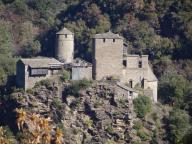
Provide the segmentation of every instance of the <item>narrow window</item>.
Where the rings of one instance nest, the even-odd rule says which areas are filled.
[[[67,38],[67,34],[65,34],[65,38]]]
[[[129,82],[129,85],[132,89],[133,87],[133,81],[131,79]]]
[[[129,93],[130,96],[133,96],[133,92],[131,90]]]
[[[115,39],[113,39],[113,42],[115,42]]]
[[[125,60],[123,60],[123,66],[127,67],[127,61]]]
[[[141,68],[142,68],[142,61],[139,61],[138,63],[138,67]]]
[[[105,42],[105,37],[103,40],[104,44]]]

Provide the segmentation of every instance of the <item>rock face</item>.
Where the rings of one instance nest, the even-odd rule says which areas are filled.
[[[32,92],[24,94],[20,93],[16,93],[14,94],[21,106],[26,108],[29,112],[34,113],[38,113],[46,117],[51,117],[54,121],[55,126],[59,125],[64,127],[64,140],[66,144],[77,143],[82,143],[86,144],[91,143],[106,143],[112,140],[118,143],[131,143],[131,138],[130,136],[132,132],[131,124],[132,106],[128,99],[118,99],[115,90],[114,84],[110,83],[94,83],[90,88],[86,89],[81,89],[78,94],[79,95],[74,96],[69,93],[65,93],[67,86],[64,86],[63,96],[57,98],[58,88],[53,87],[49,89],[49,90],[42,86],[43,87],[34,88]]]

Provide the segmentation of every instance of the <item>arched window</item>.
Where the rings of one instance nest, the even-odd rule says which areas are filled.
[[[104,37],[103,41],[105,44],[106,39]]]

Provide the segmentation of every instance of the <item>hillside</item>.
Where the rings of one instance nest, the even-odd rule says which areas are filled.
[[[191,47],[192,43],[192,0],[53,0],[0,0],[0,124],[12,134],[6,134],[12,136],[19,141],[23,135],[18,136],[20,132],[15,126],[8,122],[11,118],[16,123],[16,117],[12,117],[12,112],[15,115],[14,109],[22,106],[30,114],[35,113],[29,109],[30,104],[26,106],[18,103],[18,99],[13,99],[12,95],[21,90],[15,89],[15,82],[14,78],[15,72],[15,64],[19,57],[33,57],[41,55],[46,56],[54,56],[55,38],[55,34],[63,25],[75,33],[75,55],[83,58],[91,62],[92,42],[92,38],[94,34],[111,30],[112,32],[121,34],[125,38],[125,42],[128,46],[130,54],[148,54],[154,71],[159,80],[159,90],[158,94],[159,100],[158,104],[152,106],[152,112],[142,118],[140,117],[135,118],[139,121],[136,125],[145,125],[147,119],[150,114],[154,116],[152,123],[155,125],[152,133],[144,126],[135,129],[140,133],[134,134],[137,138],[139,134],[138,143],[189,143],[191,140],[192,130],[191,126],[192,106],[192,98],[191,94],[192,90],[192,51]],[[105,134],[116,142],[118,142],[115,135],[102,130],[100,131],[95,129],[96,123],[95,119],[90,120],[88,115],[89,124],[85,125],[81,130],[79,137],[83,135],[96,135],[100,137]],[[61,99],[61,107],[53,106],[53,110],[61,112],[65,110],[66,102]],[[70,119],[79,119],[73,123],[80,122],[80,126],[82,123],[81,118],[85,115],[80,115],[72,113]],[[53,125],[59,124],[63,119],[50,113],[50,116],[54,121]],[[33,92],[29,97],[35,100],[43,99],[46,97],[35,97]],[[159,113],[166,112],[158,116],[151,114],[155,110]],[[54,90],[45,88],[51,96]],[[20,92],[21,98],[26,99],[26,94]],[[78,132],[73,129],[69,129],[77,134]],[[103,102],[106,98],[98,98]],[[75,136],[70,138],[75,141]],[[40,95],[39,90],[35,94]],[[41,114],[42,118],[47,115]],[[87,101],[90,97],[86,95]],[[79,98],[74,97],[77,102]],[[123,138],[124,143],[128,142]],[[70,107],[69,111],[74,111]]]

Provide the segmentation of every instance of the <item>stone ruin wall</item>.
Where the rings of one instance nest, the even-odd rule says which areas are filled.
[[[103,40],[104,39],[93,39],[95,40],[94,45],[94,49],[93,70],[93,75],[94,79],[99,80],[103,78],[104,77],[110,76],[114,76],[120,78],[122,74],[122,70],[123,66],[122,67],[123,55],[122,53],[123,49],[123,40],[121,39],[115,39],[115,42],[113,42],[113,39],[105,39],[105,43]]]

